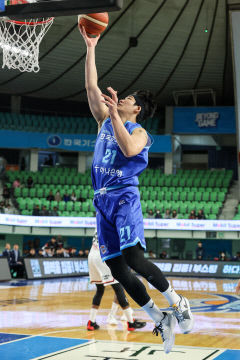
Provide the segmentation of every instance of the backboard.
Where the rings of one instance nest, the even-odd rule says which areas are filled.
[[[4,0],[5,4],[5,11],[0,12],[0,17],[8,17],[12,19],[27,19],[52,17],[83,14],[101,12],[107,12],[116,11],[121,9],[123,5],[123,0]]]

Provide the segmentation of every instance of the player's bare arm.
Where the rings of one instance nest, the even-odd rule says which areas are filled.
[[[112,97],[102,94],[103,99],[102,102],[108,106],[110,117],[111,119],[115,137],[123,153],[127,157],[131,157],[135,156],[141,152],[146,145],[148,140],[148,136],[145,130],[141,128],[136,129],[130,134],[126,129],[122,120],[119,115],[117,108],[118,100],[117,96],[117,92],[110,87],[109,86],[108,90],[112,96]]]
[[[85,65],[85,85],[87,92],[88,100],[91,111],[98,124],[100,128],[102,123],[108,116],[108,107],[101,102],[102,98],[101,94],[103,94],[98,86],[98,79],[95,58],[95,49],[99,39],[100,35],[96,37],[92,38],[87,35],[84,27],[79,24],[79,30],[86,44],[87,50],[86,60]]]

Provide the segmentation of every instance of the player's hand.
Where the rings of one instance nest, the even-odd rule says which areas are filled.
[[[95,37],[90,37],[86,32],[85,27],[79,24],[78,23],[78,27],[81,34],[85,42],[87,47],[95,47],[97,44],[100,37],[100,35],[99,35]]]
[[[112,87],[108,87],[107,89],[111,95],[111,97],[107,95],[103,94],[102,95],[103,99],[102,102],[108,106],[110,117],[116,116],[118,113],[117,108],[118,104],[118,100],[117,91],[115,91]]]
[[[239,294],[240,294],[240,280],[239,280],[237,285],[236,288],[236,293]]]

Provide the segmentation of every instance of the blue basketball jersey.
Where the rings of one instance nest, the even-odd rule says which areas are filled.
[[[138,155],[131,157],[125,157],[118,144],[115,138],[113,129],[111,119],[107,118],[102,125],[101,129],[96,140],[94,155],[92,165],[92,182],[94,190],[98,190],[102,188],[123,185],[132,185],[136,186],[139,184],[138,177],[148,165],[148,151],[153,142],[152,136],[148,134],[148,141],[146,145]],[[140,124],[127,121],[124,125],[130,135],[136,128],[142,127]]]

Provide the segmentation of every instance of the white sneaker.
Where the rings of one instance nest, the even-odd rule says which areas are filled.
[[[153,332],[157,337],[159,332],[161,336],[163,341],[164,351],[166,354],[170,352],[171,351],[174,344],[175,336],[174,332],[174,328],[176,324],[176,320],[174,316],[170,313],[163,312],[164,317],[163,318],[159,324],[153,329]]]
[[[107,319],[107,323],[111,325],[117,325],[118,324],[118,320],[110,313],[109,312]]]
[[[180,299],[180,301],[176,304],[172,305],[173,310],[173,314],[176,318],[178,322],[178,324],[182,332],[185,334],[189,333],[192,329],[194,324],[194,320],[190,307],[189,300],[181,295],[179,295]]]

